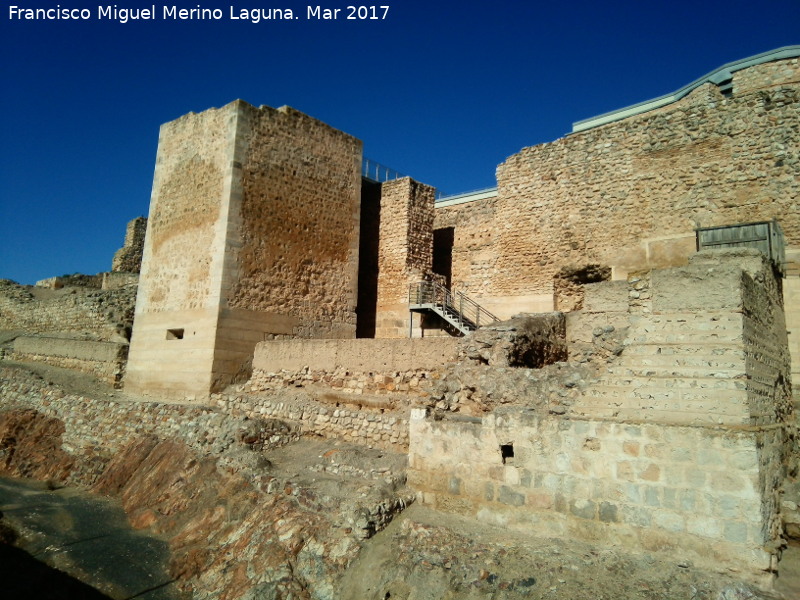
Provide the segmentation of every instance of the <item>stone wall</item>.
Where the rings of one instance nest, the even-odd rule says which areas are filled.
[[[43,362],[54,366],[68,368],[92,374],[101,380],[116,386],[120,385],[127,357],[128,343],[104,342],[64,338],[20,336],[14,340],[11,360]]]
[[[361,141],[286,106],[276,110],[268,107],[256,108],[243,103],[240,107],[235,158],[241,162],[241,190],[234,186],[230,235],[226,252],[234,265],[224,273],[223,290],[228,298],[228,308],[261,313],[289,315],[298,321],[293,333],[302,337],[353,338],[355,333],[360,205],[360,185]]]
[[[431,275],[433,252],[433,228],[435,189],[408,178],[397,179],[381,184],[379,247],[378,258],[377,301],[375,338],[400,338],[409,336],[409,318],[408,303],[409,285]]]
[[[32,334],[60,333],[71,337],[107,341],[125,341],[129,338],[133,320],[133,311],[136,295],[136,286],[129,286],[107,291],[82,287],[68,287],[57,289],[43,289],[20,285],[8,280],[0,280],[0,330],[17,330]]]
[[[795,58],[748,67],[733,74],[733,94],[727,98],[713,84],[705,84],[674,104],[567,136],[557,141],[523,149],[497,168],[498,197],[436,209],[436,228],[455,227],[452,257],[453,285],[481,300],[489,309],[504,318],[521,311],[545,311],[554,309],[554,277],[562,267],[580,268],[592,264],[610,267],[616,280],[636,271],[683,264],[695,248],[695,228],[775,219],[780,221],[790,247],[800,247],[800,208],[798,204],[800,161],[800,65]]]
[[[219,279],[224,257],[220,251],[226,230],[224,214],[232,173],[231,157],[234,140],[236,113],[234,104],[197,114],[191,113],[161,127],[136,309],[135,321],[124,385],[133,391],[157,390],[164,394],[207,393],[211,385],[214,350],[220,291]]]
[[[340,440],[367,446],[404,451],[408,449],[409,412],[407,408],[386,413],[380,408],[362,408],[352,405],[318,402],[308,397],[283,398],[272,395],[249,393],[245,395],[224,394],[212,396],[218,407],[226,413],[236,416],[244,415],[250,418],[275,418],[297,425],[299,431],[305,434]]]
[[[380,373],[398,371],[431,370],[441,367],[457,357],[460,343],[456,338],[408,339],[319,340],[294,340],[263,342],[256,347],[253,364],[254,371],[300,370],[307,367],[317,370],[331,370],[340,367],[355,371]]]
[[[427,503],[504,526],[536,530],[547,536],[575,536],[650,550],[665,550],[706,566],[739,568],[754,578],[774,569],[782,532],[779,489],[797,461],[793,446],[797,426],[790,399],[789,361],[780,282],[769,264],[756,249],[735,249],[698,252],[687,266],[644,273],[625,282],[603,282],[587,286],[583,309],[567,317],[567,337],[572,361],[585,360],[591,346],[597,353],[608,343],[609,363],[592,379],[566,385],[571,389],[556,408],[546,400],[497,408],[489,415],[471,417],[441,413],[435,418],[418,408],[412,415],[410,437],[410,480]]]
[[[112,260],[111,272],[137,273],[140,272],[145,237],[147,225],[147,219],[144,217],[138,217],[127,223],[126,234],[124,244],[115,254]]]
[[[494,312],[492,302],[492,290],[488,283],[496,270],[498,257],[494,245],[497,234],[495,216],[496,197],[447,206],[437,206],[435,212],[435,229],[445,242],[435,247],[434,262],[443,265],[435,271],[443,275],[448,275],[444,271],[450,271],[452,289],[461,291],[482,303],[490,310]],[[453,233],[445,237],[443,233],[449,229]]]
[[[498,526],[534,532],[545,537],[569,537],[675,554],[683,560],[714,569],[729,567],[755,578],[775,567],[775,558],[763,548],[777,539],[775,512],[768,514],[759,472],[780,470],[773,457],[780,443],[777,432],[678,426],[644,425],[541,416],[519,410],[481,418],[433,421],[420,408],[411,419],[409,483],[421,492],[423,501],[445,511],[469,515]]]
[[[189,115],[162,126],[143,263],[140,294],[126,382],[132,391],[190,398],[207,398],[209,393],[249,376],[253,349],[258,341],[280,337],[355,337],[361,142],[291,108],[254,107],[239,100],[222,108]]]

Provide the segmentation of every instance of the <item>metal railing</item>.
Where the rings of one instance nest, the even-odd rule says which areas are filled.
[[[368,158],[364,157],[362,159],[362,167],[361,172],[362,176],[373,181],[381,183],[405,177],[407,176],[397,171]]]
[[[453,292],[439,283],[428,281],[423,281],[409,285],[409,302],[410,306],[438,308],[446,318],[452,319],[454,325],[457,323],[461,330],[474,330],[481,326],[500,321],[497,317],[460,291]]]
[[[375,182],[381,183],[406,177],[408,176],[404,174],[369,158],[362,157],[362,161],[361,176]],[[437,190],[435,197],[436,201],[440,200],[444,197],[443,192]]]

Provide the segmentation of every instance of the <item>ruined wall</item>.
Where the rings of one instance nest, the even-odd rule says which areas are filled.
[[[671,551],[708,566],[726,565],[746,570],[751,578],[775,567],[775,558],[767,550],[782,536],[779,490],[795,457],[791,454],[796,425],[787,382],[790,369],[779,282],[770,266],[755,249],[731,249],[697,253],[687,266],[648,272],[624,282],[601,282],[588,287],[584,309],[567,316],[567,333],[572,361],[585,356],[586,347],[607,333],[619,332],[621,343],[609,351],[610,363],[591,381],[555,407],[517,406],[497,409],[483,418],[448,415],[436,420],[422,410],[411,414],[409,481],[422,492],[423,499],[439,508],[522,529],[534,526],[544,535],[581,537],[646,549]]]
[[[800,247],[800,177],[800,65],[795,58],[755,66],[733,73],[733,95],[725,98],[713,84],[705,84],[674,104],[574,134],[553,142],[524,149],[497,167],[498,198],[437,209],[437,228],[454,224],[456,242],[453,253],[453,280],[463,284],[499,316],[506,317],[523,310],[538,311],[553,309],[553,277],[561,267],[594,264],[612,267],[614,279],[622,279],[633,271],[682,264],[695,248],[695,227],[779,219],[789,246]]]
[[[200,398],[248,376],[253,349],[258,341],[276,337],[355,337],[361,142],[291,108],[254,107],[240,100],[221,108],[185,116],[162,127],[144,257],[140,298],[126,383],[133,391]]]
[[[460,204],[445,206],[437,206],[435,212],[435,229],[440,231],[452,229],[452,248],[449,260],[451,267],[451,287],[464,293],[483,304],[492,311],[492,290],[488,283],[496,270],[498,257],[494,246],[497,235],[495,217],[496,198],[487,198]]]
[[[21,336],[14,339],[13,350],[10,356],[11,360],[42,362],[59,367],[72,369],[92,374],[102,381],[116,386],[120,384],[124,370],[128,347],[128,343],[121,343],[40,336]]]
[[[126,229],[126,233],[123,247],[116,252],[112,260],[112,272],[139,273],[141,266],[147,223],[146,217],[137,217],[128,223]]]
[[[20,285],[8,280],[0,280],[0,330],[23,331],[29,334],[59,333],[71,337],[107,341],[127,341],[133,321],[133,311],[136,295],[135,285],[107,291],[91,288],[70,287],[53,290]]]
[[[383,183],[381,187],[376,323],[375,336],[379,338],[409,337],[408,293],[410,284],[421,280],[431,274],[433,251],[433,229],[435,189],[408,178],[404,178]]]

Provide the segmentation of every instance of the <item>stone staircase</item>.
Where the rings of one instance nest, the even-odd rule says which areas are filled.
[[[584,416],[640,420],[653,420],[691,424],[728,423],[746,423],[748,418],[745,358],[742,340],[742,316],[734,313],[704,314],[690,313],[653,314],[645,318],[634,318],[624,350],[618,362],[608,368],[597,384],[586,390],[576,410]]]

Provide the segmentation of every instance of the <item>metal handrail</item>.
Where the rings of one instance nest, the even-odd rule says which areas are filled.
[[[393,169],[368,158],[362,156],[362,168],[361,170],[362,176],[373,181],[381,183],[405,177],[407,176]]]
[[[483,325],[499,321],[499,318],[460,291],[453,292],[441,284],[430,281],[423,281],[409,285],[409,305],[429,305],[438,307],[445,311],[449,311],[458,322],[460,326],[475,329]]]

